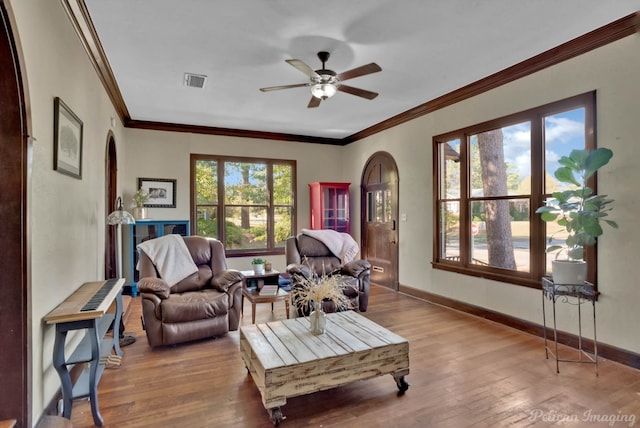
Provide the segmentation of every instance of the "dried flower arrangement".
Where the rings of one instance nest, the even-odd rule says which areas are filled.
[[[296,286],[292,288],[293,300],[299,308],[314,308],[318,302],[329,301],[333,302],[337,310],[349,309],[351,306],[351,300],[344,294],[343,289],[346,285],[343,281],[340,275],[328,275],[324,274],[320,276],[315,273],[310,275],[294,274]]]

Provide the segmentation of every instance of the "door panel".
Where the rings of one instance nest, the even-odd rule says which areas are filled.
[[[381,152],[373,155],[367,163],[363,174],[362,191],[362,228],[363,258],[367,259],[372,265],[371,282],[397,290],[398,285],[398,176],[395,161],[388,153]]]

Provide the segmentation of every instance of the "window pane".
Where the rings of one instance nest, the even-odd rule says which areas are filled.
[[[507,200],[475,201],[470,203],[473,221],[469,232],[471,236],[471,264],[487,265],[511,270],[529,272],[530,268],[530,228],[528,215],[530,208],[528,199]]]
[[[529,121],[519,124],[492,130],[470,136],[470,150],[469,154],[471,177],[471,197],[493,197],[530,194],[531,158],[531,125]]]
[[[292,224],[293,214],[292,216],[293,209],[290,207],[276,207],[274,211],[275,242],[275,247],[284,247],[286,238],[293,235],[293,229]]]
[[[459,261],[460,251],[459,230],[460,232],[460,220],[459,201],[440,202],[440,232],[440,247],[441,251],[440,258],[450,260]]]
[[[200,236],[205,236],[214,238],[218,239],[217,226],[217,207],[197,207],[197,234]]]
[[[565,183],[559,183],[552,174],[560,166],[557,161],[562,156],[569,155],[573,149],[585,149],[585,108],[580,108],[574,110],[553,115],[547,116],[544,119],[545,166],[547,172],[545,180],[545,193],[551,193],[555,191],[566,190],[576,187]]]
[[[367,212],[366,214],[367,222],[372,222],[375,220],[373,216],[375,210],[374,207],[374,194],[371,192],[367,192],[366,197],[366,208]]]
[[[292,205],[293,194],[292,181],[292,169],[291,165],[274,164],[273,167],[273,203],[276,205]]]
[[[225,248],[230,250],[239,249],[267,249],[267,216],[266,209],[262,208],[248,207],[225,207],[225,227],[226,237]]]
[[[391,190],[385,190],[384,193],[384,222],[388,223],[391,222]]]
[[[218,204],[217,185],[218,185],[217,174],[217,161],[207,160],[200,160],[196,162],[196,196],[197,194],[196,204],[200,205],[205,204]]]
[[[460,140],[456,139],[445,143],[439,144],[439,154],[441,175],[440,180],[441,185],[439,199],[456,199],[460,197],[460,182],[461,178],[460,161]]]
[[[376,212],[375,216],[376,222],[383,222],[384,217],[383,214],[383,195],[381,190],[377,190],[376,192],[375,190],[375,208]]]
[[[267,199],[266,168],[266,164],[235,162],[226,162],[224,166],[225,204],[252,205],[266,205]]]

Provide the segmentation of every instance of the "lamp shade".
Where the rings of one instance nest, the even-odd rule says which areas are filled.
[[[128,212],[123,209],[121,196],[116,199],[116,208],[113,212],[108,215],[106,219],[106,223],[110,225],[127,224],[135,224],[135,220],[133,216]]]
[[[335,95],[337,91],[336,86],[330,83],[319,83],[312,85],[311,90],[313,96],[321,99],[325,100]]]

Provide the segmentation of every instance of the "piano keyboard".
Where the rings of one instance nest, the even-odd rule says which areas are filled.
[[[100,288],[80,310],[81,312],[88,311],[92,311],[97,309],[105,298],[116,284],[119,280],[114,278],[106,281]]]
[[[125,282],[124,278],[103,281],[87,282],[81,286],[61,303],[57,307],[44,317],[44,321],[49,324],[99,318],[107,312],[117,294],[120,293]]]

